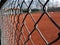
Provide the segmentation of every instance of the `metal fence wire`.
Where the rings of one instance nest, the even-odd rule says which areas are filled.
[[[15,27],[12,28],[16,28],[11,30],[15,30],[14,35],[14,45],[20,45],[20,43],[22,43],[22,45],[27,45],[27,42],[30,41],[31,43],[31,45],[35,45],[32,38],[31,39],[31,35],[35,32],[33,31],[37,31],[39,35],[46,44],[47,45],[51,45],[56,42],[60,39],[60,32],[58,32],[58,37],[52,41],[49,42],[43,34],[43,32],[41,32],[41,31],[38,27],[38,22],[39,24],[44,15],[46,15],[54,25],[55,26],[56,26],[59,31],[60,29],[60,27],[56,22],[50,15],[47,10],[47,6],[46,5],[48,4],[49,0],[46,0],[46,1],[43,5],[42,1],[38,0],[38,1],[42,7],[43,12],[42,10],[41,14],[37,20],[37,22],[33,16],[32,16],[31,12],[32,8],[31,10],[31,5],[33,4],[34,0],[31,0],[30,4],[28,6],[27,3],[26,4],[25,0],[22,1],[20,5],[19,0],[15,1],[14,3],[14,0],[13,0],[11,4],[10,4],[11,8],[10,10],[7,10],[11,13],[9,15],[11,19],[13,19],[15,19],[13,21],[11,20],[11,22],[14,26],[15,23]],[[29,15],[30,16],[34,24],[33,23],[34,29],[33,27],[32,31],[30,31],[27,25],[26,19],[28,16]],[[23,5],[24,4],[25,4],[27,8],[26,11],[26,13],[23,12],[23,7],[22,9]],[[25,28],[28,34],[27,39],[24,33],[24,29],[22,28]],[[20,21],[20,16],[23,16],[22,21]],[[15,6],[16,2],[18,3],[16,7]],[[12,4],[14,4],[14,7],[12,8],[13,5]],[[17,9],[18,11],[20,13],[17,13]],[[19,7],[19,9],[16,8]],[[19,25],[19,29],[18,27]],[[13,16],[14,16],[15,17],[13,17]],[[47,19],[47,21],[48,21],[48,20]],[[30,25],[31,25],[31,24],[30,23]],[[22,40],[22,38],[23,38],[23,39]],[[21,41],[21,42],[20,42],[20,41]]]

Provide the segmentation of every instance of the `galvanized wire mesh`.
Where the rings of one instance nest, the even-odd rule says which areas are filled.
[[[50,42],[48,41],[41,31],[38,27],[38,23],[40,22],[44,15],[46,15],[54,25],[55,26],[59,29],[57,30],[60,30],[60,27],[54,20],[47,11],[47,6],[46,5],[48,4],[49,0],[47,0],[44,4],[39,0],[38,1],[42,7],[43,12],[42,10],[41,15],[39,14],[40,15],[38,19],[36,21],[35,19],[32,15],[31,12],[32,8],[31,10],[31,6],[34,0],[31,0],[29,5],[26,5],[28,4],[24,1],[26,0],[23,0],[21,4],[19,4],[19,0],[17,1],[18,3],[16,8],[15,5],[16,1],[15,0],[14,7],[12,9],[12,5],[14,1],[14,0],[13,1],[10,6],[11,6],[11,9],[7,10],[11,13],[9,13],[10,15],[9,16],[11,20],[10,19],[9,26],[11,26],[11,29],[12,27],[11,32],[11,34],[14,34],[10,36],[14,36],[12,37],[13,41],[13,44],[12,45],[27,45],[27,42],[30,41],[31,43],[31,45],[35,45],[31,36],[34,32],[35,31],[37,31],[39,35],[43,40],[46,44],[47,45],[51,45],[60,39],[60,33],[58,33],[58,37],[54,40]],[[32,31],[30,31],[27,25],[26,19],[28,16],[31,17],[32,21],[34,24],[33,23],[33,27]],[[25,4],[27,8],[26,11],[26,13],[23,12],[23,7],[22,9],[23,4]],[[25,28],[25,30],[26,30],[28,34],[27,37],[26,37],[24,33],[24,29],[23,28]],[[21,8],[17,9],[17,7],[19,6]],[[17,13],[17,10],[18,10],[19,13]],[[22,18],[21,22],[20,19],[20,18]],[[11,22],[12,24],[10,24]],[[10,25],[12,25],[14,26],[12,26]],[[8,18],[7,17],[7,19],[8,19]],[[14,30],[14,31],[13,32],[13,30]],[[20,41],[21,41],[21,42],[20,43]],[[21,44],[21,43],[22,43],[23,44]]]

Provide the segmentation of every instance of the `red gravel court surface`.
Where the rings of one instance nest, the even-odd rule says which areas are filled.
[[[60,31],[50,20],[47,16],[48,15],[44,15],[40,21],[39,20],[38,27],[48,42],[50,42],[54,40],[58,37],[58,34]],[[36,29],[31,35],[31,39],[33,40],[34,45],[46,45],[46,44],[41,37],[37,31]],[[28,15],[25,20],[27,26],[30,32],[33,30],[34,26],[35,23],[33,21],[30,16],[31,15]],[[60,12],[49,12],[49,14],[60,27]],[[26,39],[28,39],[28,35],[29,35],[25,27],[23,27],[23,32],[24,34],[19,42],[20,42],[20,45],[23,45],[24,39],[24,35],[25,36]],[[9,16],[13,18],[10,18],[13,24],[15,29],[16,29],[16,24],[18,19],[18,15],[15,16],[15,24],[14,21],[14,15],[11,15]],[[31,13],[34,19],[37,21],[39,17],[40,17],[42,13],[40,12],[34,12],[36,13]],[[18,29],[20,29],[20,25],[22,25],[23,16],[25,16],[25,14],[22,15],[22,13],[20,17],[19,16],[19,21],[20,23],[18,25]],[[60,40],[59,40],[53,44],[51,45],[60,45]],[[17,36],[16,40],[19,40],[19,38],[18,37],[20,32],[17,30],[16,34]],[[30,39],[27,43],[27,45],[32,45],[30,41]],[[23,39],[23,43],[22,41]],[[12,44],[12,43],[11,42],[11,44]]]

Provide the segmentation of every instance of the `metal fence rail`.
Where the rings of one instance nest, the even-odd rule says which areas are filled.
[[[48,4],[49,0],[46,0],[45,4],[42,3],[40,0],[37,1],[40,3],[40,5],[42,5],[42,9],[43,11],[41,12],[42,13],[41,16],[39,17],[37,21],[34,19],[34,17],[32,16],[31,11],[32,9],[31,9],[31,6],[34,0],[31,0],[31,2],[30,2],[29,7],[25,1],[25,0],[23,0],[21,4],[19,4],[19,0],[17,1],[18,3],[17,7],[15,7],[15,3],[17,2],[15,0],[14,7],[12,8],[12,4],[13,4],[14,0],[13,0],[13,2],[11,3],[11,9],[6,10],[9,12],[9,15],[12,15],[13,16],[14,15],[14,21],[13,21],[13,26],[16,23],[16,29],[15,29],[15,33],[14,33],[14,44],[15,44],[15,42],[17,42],[17,44],[16,45],[20,45],[19,41],[21,40],[23,44],[23,45],[27,45],[27,43],[30,40],[31,44],[34,45],[34,43],[32,39],[31,36],[34,31],[37,31],[38,33],[44,41],[46,43],[46,45],[51,45],[60,39],[60,33],[58,33],[58,37],[52,41],[51,42],[48,42],[48,40],[44,37],[43,33],[40,31],[40,29],[38,28],[38,23],[40,22],[41,19],[42,19],[42,17],[46,14],[47,17],[50,19],[50,20],[54,24],[54,26],[56,26],[58,28],[58,30],[60,30],[60,26],[55,22],[54,19],[50,16],[50,14],[48,13],[48,11],[47,11],[47,6],[46,6]],[[28,15],[30,16],[34,23],[34,27],[30,33],[28,26],[26,25],[27,24],[26,19]],[[25,36],[23,37],[24,38],[24,41],[21,39],[24,34],[23,27],[25,27],[27,32],[28,32],[28,38],[26,39],[26,37]],[[25,15],[23,14],[24,13],[22,8],[23,4],[25,4],[27,8],[26,10],[26,14]],[[22,13],[23,16],[22,24],[20,24],[20,22],[19,22],[20,19],[19,19]],[[18,29],[18,24],[20,24],[20,29]],[[15,21],[16,20],[15,17],[17,16],[17,22]],[[17,31],[19,32],[19,35],[17,36]],[[19,38],[16,40],[16,36]],[[18,6],[21,8],[17,9]],[[17,12],[19,12],[19,14]],[[11,19],[12,19],[12,16]],[[11,21],[12,22],[12,21]],[[18,30],[19,30],[19,31]]]

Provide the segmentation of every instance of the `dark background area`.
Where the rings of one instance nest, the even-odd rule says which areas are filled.
[[[0,9],[2,6],[7,0],[1,0],[0,5]]]

